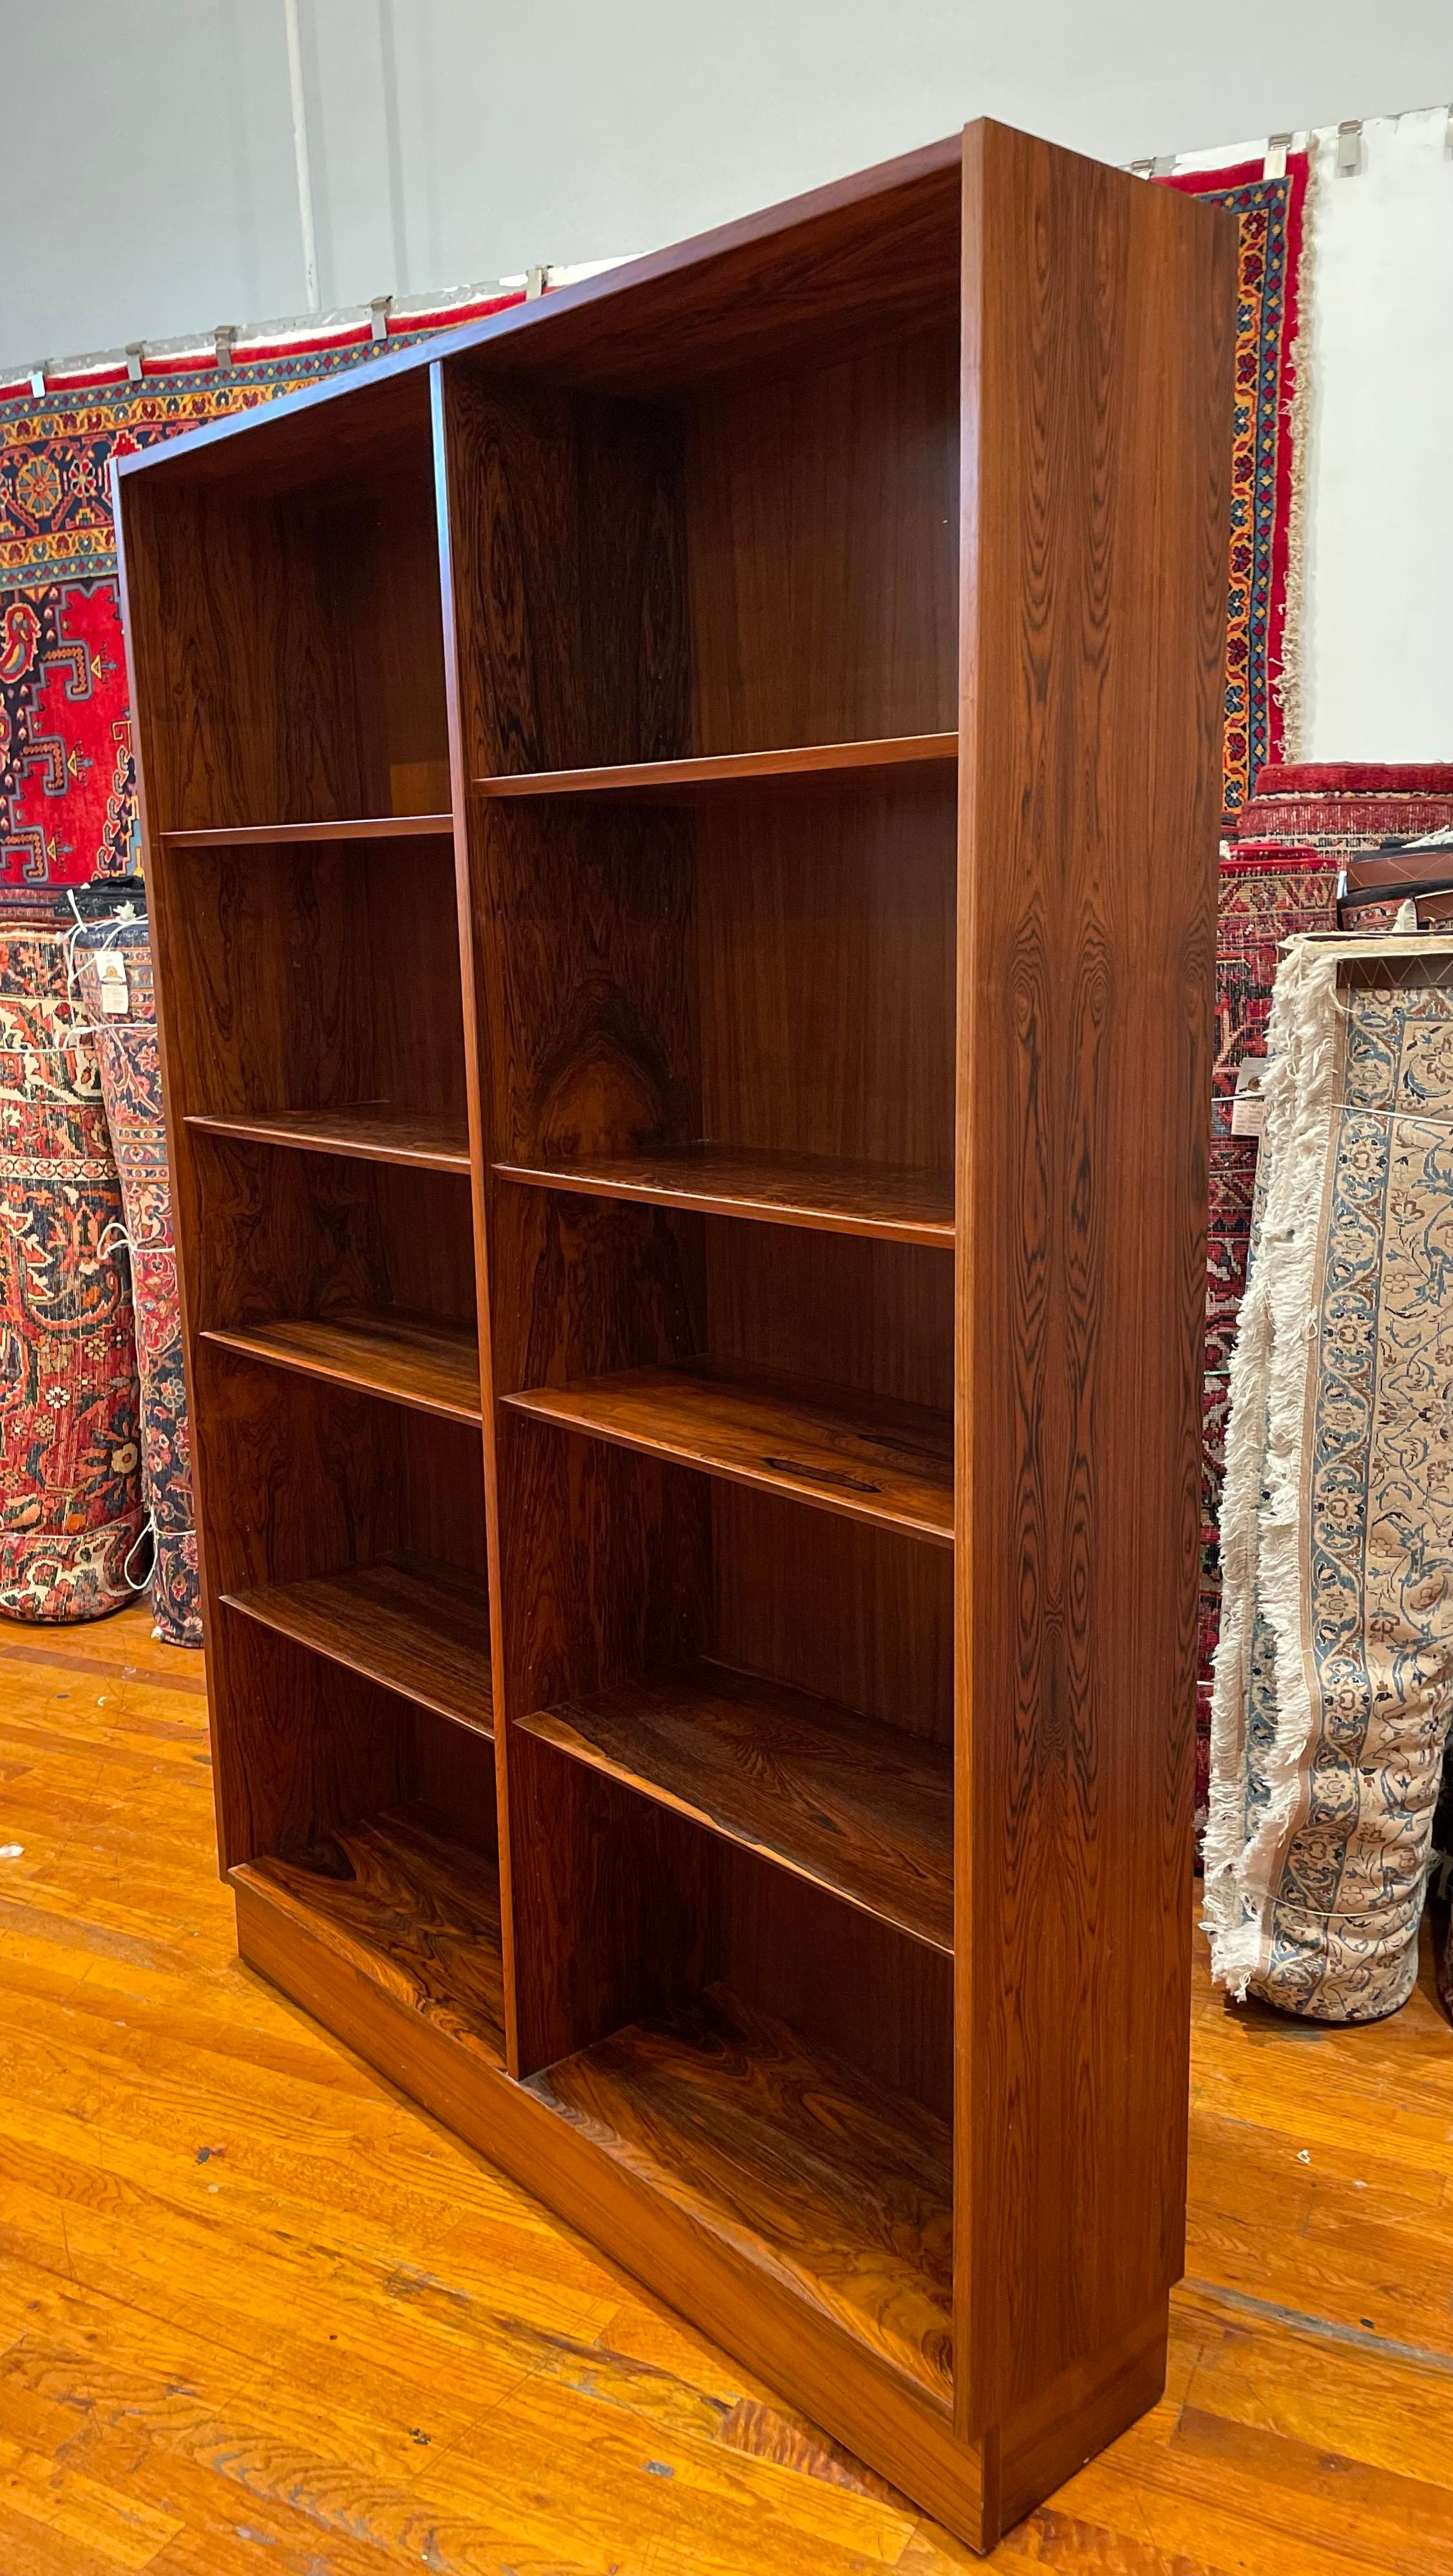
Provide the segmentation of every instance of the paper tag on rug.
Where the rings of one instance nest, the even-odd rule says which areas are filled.
[[[101,1010],[107,1016],[128,1016],[130,1008],[129,986],[124,955],[116,950],[103,950],[96,954],[95,961]]]
[[[1264,1056],[1248,1057],[1244,1057],[1237,1070],[1236,1088],[1231,1117],[1231,1133],[1235,1136],[1259,1138],[1263,1131],[1264,1115],[1263,1085],[1270,1060]]]

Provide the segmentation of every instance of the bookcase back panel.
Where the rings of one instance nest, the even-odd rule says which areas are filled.
[[[634,1367],[664,1365],[689,1358],[706,1344],[701,1219],[619,1202],[497,1185],[492,1199],[492,1296],[496,1311],[494,1373],[500,1394]]]
[[[202,1339],[193,1352],[199,1485],[207,1528],[209,1569],[216,1592],[247,1590],[271,1581],[288,1582],[402,1550],[401,1409],[300,1377],[281,1380],[275,1370]]]
[[[749,1852],[719,1843],[715,1974],[733,1990],[871,2078],[949,2121],[952,2116],[953,2001],[952,1961]]]
[[[706,1236],[706,1336],[702,1347],[715,1359],[742,1362],[951,1412],[953,1396],[953,1260],[942,1251],[708,1216],[701,1220]]]
[[[686,477],[686,545],[691,597],[693,749],[713,753],[938,731],[957,724],[959,445],[959,334],[956,308],[943,325],[826,368],[814,362],[808,338],[802,365],[765,383],[749,378],[713,385],[692,401]]]
[[[165,852],[158,929],[168,945],[170,970],[190,999],[170,1032],[169,1069],[174,1115],[340,1108],[369,1101],[464,1114],[465,1068],[454,878],[450,848],[415,842]]]
[[[331,472],[289,487],[262,455],[214,448],[175,462],[167,480],[128,496],[128,520],[141,540],[128,547],[128,614],[149,674],[142,726],[152,832],[438,809],[413,802],[424,777],[440,778],[448,753],[434,474],[425,404],[417,419],[351,460],[345,443]]]
[[[205,1134],[198,1137],[192,1154],[200,1233],[193,1269],[197,1324],[201,1330],[293,1317],[388,1309],[472,1325],[475,1311],[474,1263],[468,1192],[457,1177]]]
[[[953,1726],[952,1554],[719,1480],[710,1485],[712,1533],[712,1615],[707,1649],[727,1664],[759,1672],[942,1747],[951,1745]]]
[[[955,1002],[956,784],[952,772],[941,784],[740,792],[695,812],[695,925],[703,1134],[713,1140],[946,1170],[953,1156]]]
[[[306,1851],[362,1820],[419,1805],[433,1812],[451,1839],[493,1860],[497,1839],[493,1750],[485,1739],[325,1658],[226,1603],[219,1608],[213,1650],[219,1658],[219,1682],[239,1720],[230,1728],[217,1784],[227,1864]],[[319,1867],[339,1869],[320,1854]]]
[[[217,1610],[208,1639],[214,1705],[225,1721],[219,1728],[214,1777],[222,1862],[228,1868],[263,1854],[297,1850],[364,1815],[395,1807],[412,1793],[412,1709],[403,1701],[222,1603]]]
[[[460,727],[470,775],[485,776],[675,757],[689,749],[681,423],[673,408],[607,401],[537,385],[481,362],[463,362],[445,373],[444,419],[460,652]]]
[[[634,1151],[645,1145],[689,1140],[700,1128],[694,1025],[691,825],[679,815],[629,808],[585,816],[569,807],[490,809],[473,825],[475,937],[482,1008],[481,1042],[488,1052],[488,1151],[496,1159]]]
[[[203,1478],[212,1578],[219,1593],[298,1581],[382,1559],[415,1557],[484,1579],[487,1570],[482,1463],[477,1430],[300,1376],[279,1377],[275,1370],[204,1339],[195,1352]]]

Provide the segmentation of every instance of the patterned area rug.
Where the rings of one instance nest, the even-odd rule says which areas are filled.
[[[197,1544],[193,1515],[188,1416],[150,945],[146,920],[97,922],[76,935],[74,947],[78,989],[94,1032],[104,1103],[124,1209],[139,1372],[142,1489],[153,1540],[151,1595],[158,1634],[172,1644],[198,1647],[202,1642]]]
[[[1266,178],[1259,163],[1170,176],[1163,184],[1222,203],[1236,214],[1240,231],[1223,805],[1232,815],[1247,801],[1261,769],[1282,757],[1284,743],[1296,737],[1301,534],[1301,435],[1310,377],[1298,348],[1304,302],[1303,261],[1307,235],[1308,155],[1288,153],[1285,177]]]
[[[1414,1985],[1433,1821],[1453,1707],[1453,953],[1447,940],[1296,941],[1277,978],[1250,1278],[1235,1350],[1222,1533],[1224,1608],[1214,1699],[1211,1813],[1205,1843],[1206,1900],[1215,1975],[1233,1990],[1329,2022],[1376,2019],[1398,2008]]]
[[[1336,876],[1343,857],[1378,845],[1393,831],[1426,831],[1453,821],[1453,768],[1324,763],[1320,766],[1274,766],[1261,774],[1220,873],[1205,1366],[1202,1545],[1197,1744],[1197,1813],[1203,1826],[1208,1790],[1212,1665],[1220,1621],[1219,1516],[1224,1473],[1230,1359],[1245,1282],[1257,1164],[1256,1140],[1232,1132],[1237,1076],[1244,1057],[1265,1055],[1272,994],[1282,941],[1334,923]]]
[[[95,1051],[71,999],[65,936],[56,930],[0,928],[0,1446],[5,1468],[0,1500],[0,1614],[28,1621],[71,1621],[98,1617],[134,1598],[127,1562],[146,1528],[140,1490],[136,1367],[131,1304],[119,1251],[122,1202],[101,1096]]]

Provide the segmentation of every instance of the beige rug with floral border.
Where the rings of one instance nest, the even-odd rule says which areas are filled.
[[[1233,1358],[1222,1525],[1223,1619],[1213,1702],[1211,1803],[1205,1855],[1206,1914],[1216,1976],[1235,1993],[1329,2022],[1376,2019],[1398,2008],[1414,1985],[1432,1825],[1453,1704],[1453,942],[1388,936],[1290,941],[1275,987],[1250,1277]]]

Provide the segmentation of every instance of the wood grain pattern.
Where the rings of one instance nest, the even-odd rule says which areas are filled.
[[[789,745],[929,735],[937,760],[956,760],[959,423],[957,295],[945,298],[932,323],[837,360],[819,332],[806,334],[793,366],[763,381],[747,374],[705,389],[692,400],[685,475],[687,560],[690,574],[694,749],[701,754],[741,754]]]
[[[1212,209],[990,128],[361,374],[356,385],[125,465],[120,513],[192,1372],[224,1853],[247,1871],[428,1799],[465,1852],[499,1853],[499,2061],[419,2007],[420,1971],[379,1971],[261,1877],[236,1886],[244,1950],[378,2064],[551,2195],[981,2546],[1154,2394],[1179,2231],[1199,1316],[1233,228]],[[836,1702],[853,1746],[893,1729],[885,1777],[955,1770],[953,1955],[816,1877],[845,1779],[737,1825],[731,1765],[671,1777],[531,1731],[537,1712],[623,1706],[703,1657]],[[322,1582],[407,1554],[489,1583],[496,1742],[217,1596]],[[472,1241],[453,1162],[381,1160],[346,1129],[360,1102],[470,1145]],[[558,2062],[612,2097],[600,2134],[544,2099]],[[879,1781],[856,1898],[893,1878]],[[299,1114],[351,1151],[299,1150],[258,1129]],[[727,1160],[706,1192],[676,1183],[702,1140]],[[438,824],[447,744],[456,869]]]
[[[957,1953],[968,1969],[959,2004],[959,2421],[966,2431],[998,2423],[1007,2446],[1051,2384],[1070,2390],[1047,2461],[1035,2428],[1038,2481],[1077,2466],[1073,2371],[1139,2336],[1181,2270],[1194,1650],[1198,1563],[1206,1128],[1219,789],[1234,237],[1222,215],[991,125],[969,130],[965,157],[963,756],[957,1366],[959,1838]],[[1022,2496],[1006,2450],[1003,2492]]]
[[[290,484],[277,472],[290,433],[212,448],[210,472],[178,471],[129,487],[122,506],[131,526],[127,573],[129,633],[147,685],[139,732],[151,835],[381,819],[398,838],[390,775],[395,768],[440,761],[447,753],[442,623],[427,376],[406,389],[360,383],[357,417],[374,428]]]
[[[785,2277],[806,2303],[817,2304],[940,2402],[948,2393],[951,2349],[951,2144],[946,2126],[866,2082],[843,2063],[809,2049],[784,2026],[718,1987],[687,2012],[628,2030],[531,2080],[537,2096],[583,2129],[592,2141],[763,2268]]]
[[[703,1143],[667,1152],[556,1163],[501,1162],[494,1167],[499,1178],[536,1187],[636,1199],[705,1212],[907,1242],[951,1246],[954,1236],[951,1175],[829,1158]]]
[[[732,1145],[943,1171],[953,1168],[955,1080],[956,797],[952,773],[935,778],[911,775],[810,798],[769,794],[712,802],[693,816],[696,987],[700,1098],[697,1124],[684,1132]]]
[[[481,2049],[499,2061],[503,2052],[503,1997],[497,1872],[485,1861],[443,1835],[428,1812],[416,1810],[355,1823],[300,1850],[243,1864],[232,1873],[233,1883],[265,1895],[276,1908],[302,1916],[311,1932],[344,1961],[465,2049]]]
[[[472,1329],[409,1314],[342,1313],[324,1317],[279,1318],[245,1328],[207,1329],[203,1339],[280,1368],[299,1371],[461,1421],[480,1420],[477,1341]]]
[[[958,737],[955,731],[688,757],[674,760],[485,777],[473,781],[474,793],[489,800],[508,800],[546,796],[695,801],[696,794],[768,782],[778,785],[828,783],[857,772],[934,770],[958,758]]]
[[[713,1603],[711,1650],[718,1660],[756,1670],[946,1748],[953,1740],[953,1552],[920,1544],[915,1538],[826,1514],[805,1525],[797,1502],[767,1491],[713,1481],[710,1488]]]
[[[586,1435],[670,1458],[737,1481],[788,1492],[803,1503],[873,1523],[902,1528],[940,1544],[953,1544],[951,1424],[931,1408],[859,1395],[850,1389],[824,1388],[768,1370],[755,1371],[702,1359],[690,1367],[625,1371],[610,1377],[528,1390],[504,1399],[512,1409]]]
[[[528,1732],[760,1853],[935,1948],[952,1952],[952,1767],[950,1755],[807,1695],[718,1663],[703,1662],[638,1685],[531,1714],[519,1722]]]
[[[465,1072],[455,888],[448,846],[418,840],[401,855],[385,843],[351,840],[343,847],[260,848],[241,858],[211,849],[162,860],[149,889],[154,931],[167,982],[186,996],[167,1050],[171,1116],[342,1110],[360,1102],[390,1102],[464,1122]]]
[[[485,1585],[438,1567],[381,1560],[292,1583],[277,1583],[221,1596],[228,1606],[379,1684],[486,1735],[493,1734],[488,1597]]]
[[[448,1113],[406,1109],[389,1102],[380,1101],[333,1109],[192,1114],[186,1123],[200,1131],[254,1139],[304,1150],[469,1174],[471,1168],[467,1125]]]

